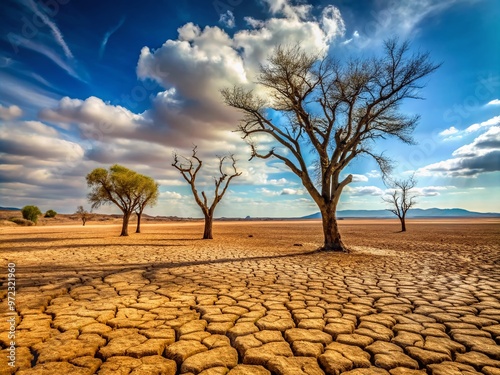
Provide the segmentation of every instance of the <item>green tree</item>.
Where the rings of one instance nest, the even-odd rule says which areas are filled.
[[[37,223],[38,217],[39,216],[43,214],[37,206],[30,205],[26,205],[28,206],[23,207],[21,211],[24,219],[29,220],[35,223]]]
[[[386,41],[384,52],[380,57],[370,57],[341,61],[308,54],[299,47],[278,47],[261,68],[257,83],[266,93],[266,97],[260,97],[254,92],[242,87],[229,88],[222,91],[226,104],[242,111],[243,115],[239,130],[251,147],[251,156],[264,159],[274,158],[285,164],[300,180],[320,210],[323,222],[324,250],[346,251],[337,225],[336,210],[342,191],[352,180],[352,175],[343,176],[343,171],[353,160],[362,156],[372,157],[379,165],[384,174],[389,172],[391,163],[383,154],[375,153],[373,146],[378,140],[393,137],[407,143],[412,143],[412,132],[418,121],[419,116],[408,116],[400,111],[400,105],[406,99],[417,99],[425,79],[440,66],[431,62],[428,53],[419,52],[411,53],[408,42],[400,43],[395,39]],[[256,142],[267,137],[274,139],[275,145],[263,150]],[[283,116],[275,116],[272,112],[280,112]]]
[[[88,195],[88,199],[91,203],[93,208],[97,208],[104,204],[115,204],[123,212],[123,220],[121,236],[128,236],[128,225],[131,215],[139,206],[144,197],[144,186],[148,184],[144,183],[148,177],[142,175],[121,165],[115,164],[107,170],[103,168],[96,168],[86,176],[87,184],[92,190]]]
[[[53,210],[49,210],[45,213],[44,217],[49,218],[54,218],[57,214],[57,212]]]
[[[154,181],[151,177],[143,176],[142,181],[142,185],[139,191],[139,200],[135,211],[137,216],[137,222],[136,233],[140,233],[141,231],[140,227],[142,214],[146,206],[152,207],[156,204],[159,196],[159,184]]]
[[[79,206],[78,205],[77,210],[75,213],[82,221],[83,226],[85,226],[86,222],[87,221],[91,219],[93,217],[92,213],[85,210],[83,206]]]

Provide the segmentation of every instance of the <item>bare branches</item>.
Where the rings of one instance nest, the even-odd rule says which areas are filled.
[[[240,87],[222,90],[222,94],[226,104],[241,111],[243,116],[238,130],[251,146],[251,158],[275,158],[281,161],[300,178],[304,186],[322,211],[325,228],[334,225],[335,219],[330,220],[343,189],[351,180],[339,181],[341,172],[354,158],[364,154],[374,158],[385,176],[391,171],[391,160],[383,155],[372,152],[370,147],[375,140],[394,137],[406,143],[413,144],[412,133],[420,117],[406,115],[398,110],[405,99],[420,99],[419,90],[426,84],[422,81],[440,66],[431,62],[428,53],[412,52],[409,43],[391,39],[385,42],[385,53],[380,57],[352,59],[342,63],[336,60],[308,54],[298,46],[284,47],[279,45],[261,68],[257,83],[266,95],[266,101],[253,92]],[[270,135],[276,142],[267,150],[259,150],[252,137],[263,134]],[[311,163],[317,171],[317,184],[310,174]],[[282,115],[276,120],[273,112],[278,112]]]
[[[402,226],[402,231],[406,231],[405,219],[406,215],[410,208],[414,207],[416,203],[416,194],[412,190],[417,186],[417,181],[413,175],[407,179],[389,180],[385,183],[394,191],[382,200],[390,205],[389,211],[395,214],[400,219]]]
[[[213,215],[216,206],[222,199],[226,192],[229,185],[233,178],[242,175],[236,168],[236,160],[233,154],[219,157],[218,171],[220,175],[214,178],[215,191],[214,192],[214,199],[210,205],[205,191],[201,191],[201,199],[196,186],[196,178],[198,173],[201,169],[203,163],[197,154],[197,146],[194,146],[190,158],[174,154],[174,161],[171,165],[178,170],[191,187],[196,202],[200,207],[205,215]]]

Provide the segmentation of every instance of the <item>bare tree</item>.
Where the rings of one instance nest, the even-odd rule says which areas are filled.
[[[79,206],[78,205],[77,210],[75,213],[82,221],[82,225],[85,226],[86,222],[92,218],[93,216],[94,215],[86,210],[85,210],[83,206]]]
[[[416,204],[416,194],[410,191],[415,187],[417,183],[413,175],[409,179],[395,180],[391,180],[388,184],[394,191],[388,197],[384,197],[383,200],[391,206],[388,210],[396,215],[399,219],[401,223],[401,231],[406,232],[406,225],[405,221],[408,210]]]
[[[174,162],[172,166],[179,170],[182,176],[190,185],[196,202],[201,209],[204,215],[205,224],[204,229],[203,239],[213,239],[213,234],[212,229],[214,212],[217,205],[222,199],[230,183],[233,178],[242,175],[236,168],[236,161],[233,155],[219,157],[219,169],[220,177],[214,177],[215,188],[214,199],[210,205],[205,191],[202,191],[200,196],[196,187],[196,178],[198,173],[202,167],[202,161],[197,155],[197,147],[194,145],[192,152],[191,159],[174,154]],[[225,171],[225,161],[230,162],[230,166],[231,174],[228,175]],[[184,162],[180,162],[179,158],[183,158]]]
[[[244,114],[239,130],[251,147],[251,158],[275,158],[281,161],[299,178],[321,211],[324,237],[324,250],[346,251],[337,226],[336,208],[343,189],[352,181],[352,176],[341,177],[342,172],[354,158],[364,155],[373,157],[385,175],[392,165],[387,157],[372,150],[375,141],[392,135],[406,143],[412,143],[411,134],[418,121],[419,116],[407,116],[399,111],[399,104],[406,98],[419,98],[418,90],[423,87],[421,80],[437,69],[439,65],[431,63],[427,52],[410,54],[408,42],[400,44],[396,39],[385,41],[385,52],[382,57],[350,60],[345,63],[308,54],[299,47],[277,47],[261,70],[256,84],[268,91],[268,100],[263,99],[250,90],[239,87],[222,90],[223,98],[228,105],[238,109]],[[252,136],[263,135],[272,136],[278,147],[261,151]],[[281,112],[280,121],[272,121],[270,110]],[[316,175],[309,169],[312,156]]]

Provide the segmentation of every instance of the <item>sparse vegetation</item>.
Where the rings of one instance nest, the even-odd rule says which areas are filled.
[[[21,211],[23,218],[32,222],[36,224],[38,219],[38,215],[39,216],[43,214],[37,206],[30,205],[26,205],[28,206],[23,207]]]
[[[205,191],[201,191],[201,198],[196,187],[196,178],[199,171],[201,170],[203,162],[197,155],[197,147],[195,146],[192,151],[191,159],[174,154],[174,162],[172,166],[179,170],[182,176],[189,184],[196,202],[201,209],[204,215],[205,224],[204,229],[203,239],[213,239],[213,233],[212,229],[214,212],[217,205],[222,199],[232,179],[242,174],[236,170],[236,161],[233,155],[219,157],[219,171],[220,175],[218,178],[214,177],[215,188],[213,201],[210,205]],[[225,161],[230,162],[230,166],[225,168]],[[184,163],[178,159],[183,158]],[[228,173],[225,172],[228,168]]]
[[[336,210],[342,191],[353,180],[351,175],[343,176],[342,171],[358,156],[372,157],[379,165],[383,173],[389,173],[391,161],[382,154],[376,154],[371,147],[379,138],[394,137],[406,143],[412,143],[411,134],[418,121],[419,116],[407,116],[398,110],[403,99],[419,98],[418,90],[423,87],[422,80],[440,66],[431,62],[427,53],[411,53],[408,42],[400,43],[395,39],[385,41],[385,53],[382,57],[351,59],[345,62],[309,54],[299,47],[277,47],[261,69],[257,84],[267,92],[266,98],[260,97],[254,91],[239,87],[222,90],[226,104],[240,110],[244,116],[238,129],[251,147],[251,158],[275,158],[281,161],[298,177],[321,211],[324,237],[323,250],[346,251],[337,225]],[[262,135],[273,138],[276,145],[263,152],[256,142]],[[313,158],[314,171],[306,160]],[[283,115],[270,117],[273,110]]]
[[[32,221],[27,219],[19,218],[11,218],[10,221],[13,222],[18,225],[25,226],[32,226],[36,224]]]
[[[75,213],[82,221],[83,226],[85,226],[86,222],[92,218],[92,213],[85,210],[83,206],[79,206],[78,205],[77,210]]]
[[[57,212],[53,210],[49,210],[45,213],[44,217],[47,218],[54,218],[57,214]]]

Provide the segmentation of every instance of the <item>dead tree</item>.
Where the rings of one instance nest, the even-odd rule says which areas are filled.
[[[384,54],[380,57],[349,60],[343,63],[338,61],[309,54],[297,46],[276,48],[262,68],[256,84],[266,92],[266,99],[242,87],[223,89],[222,94],[226,103],[244,113],[239,130],[251,146],[251,158],[276,158],[285,164],[299,179],[321,211],[324,237],[323,250],[346,251],[337,225],[336,210],[342,191],[352,180],[352,175],[342,176],[342,172],[356,158],[363,155],[375,158],[384,174],[390,170],[390,160],[382,154],[376,154],[372,147],[377,140],[392,136],[406,143],[412,143],[412,132],[418,121],[419,116],[407,116],[399,111],[399,105],[407,98],[419,98],[418,92],[424,85],[420,82],[440,66],[429,61],[429,54],[419,52],[411,54],[408,42],[400,43],[395,39],[386,41]],[[275,146],[262,151],[253,136],[268,135],[275,141]],[[282,113],[277,122],[272,119],[273,112]],[[310,170],[312,157],[316,173]]]
[[[189,184],[196,202],[201,209],[204,215],[204,230],[203,239],[213,239],[213,234],[212,229],[214,212],[217,205],[222,199],[230,183],[233,178],[242,175],[236,168],[236,161],[233,155],[219,157],[219,169],[220,177],[214,177],[215,188],[214,199],[210,205],[205,191],[202,191],[200,196],[196,187],[196,178],[199,171],[201,170],[203,162],[197,155],[197,147],[193,146],[191,158],[187,158],[174,153],[174,162],[172,166],[179,170],[183,177]],[[227,174],[225,171],[225,161],[229,161],[231,164],[230,169],[232,174]],[[180,162],[179,158],[183,158],[184,162]]]
[[[401,223],[401,232],[406,232],[406,225],[405,221],[408,210],[416,204],[416,194],[410,191],[416,186],[417,182],[412,175],[409,179],[403,180],[391,180],[388,184],[394,191],[388,196],[382,199],[392,207],[387,209],[396,215],[399,219]]]

